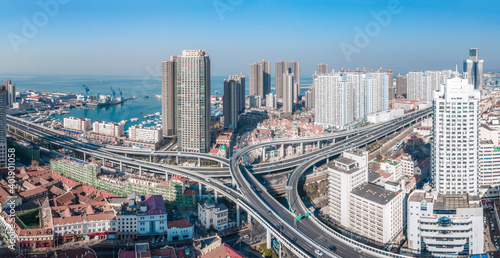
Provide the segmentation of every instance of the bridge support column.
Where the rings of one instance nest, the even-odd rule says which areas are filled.
[[[178,165],[179,162],[178,157],[177,155],[176,157],[176,164]]]
[[[124,153],[124,156],[127,157],[127,153]]]
[[[270,229],[268,227],[267,232],[267,237],[266,241],[267,239],[266,246],[269,250],[270,249],[272,248],[271,241],[272,236],[271,233]]]
[[[266,147],[262,147],[261,159],[262,161],[266,161],[265,148]]]
[[[252,218],[250,212],[247,212],[247,220],[248,224],[250,224],[251,226]]]
[[[223,167],[223,163],[221,161],[220,166],[221,167]]]
[[[84,161],[86,161],[86,153],[84,151],[83,156]]]
[[[300,154],[304,153],[304,145],[302,141],[300,144]]]
[[[63,154],[66,155],[66,150],[67,149],[63,148]]]
[[[52,145],[53,144],[49,143],[49,149],[52,149]]]
[[[320,145],[320,141],[319,142],[318,140],[317,145],[318,150],[321,146]]]
[[[105,167],[106,167],[105,159],[103,157],[102,159],[102,166]]]
[[[217,190],[214,189],[214,200],[216,204],[218,201],[218,195]]]
[[[198,160],[197,166],[200,167],[201,167],[201,160],[199,157]]]
[[[202,185],[200,181],[199,184],[199,200],[197,201],[201,201],[202,199]]]
[[[139,175],[142,176],[142,166],[139,166]]]
[[[238,203],[236,203],[236,224],[238,228],[240,225],[240,207]]]
[[[149,162],[152,162],[152,155],[149,155]]]
[[[283,158],[284,158],[284,144],[281,145],[280,153],[280,157]]]
[[[247,153],[245,153],[244,156],[244,162],[243,160],[244,164],[242,165],[247,165]]]
[[[120,171],[123,171],[123,165],[121,160],[119,164],[120,166]]]

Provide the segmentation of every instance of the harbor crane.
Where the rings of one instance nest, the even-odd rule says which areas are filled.
[[[112,87],[110,88],[112,93],[112,98],[115,99],[116,92],[115,91]]]
[[[88,101],[87,100],[88,92],[89,92],[89,88],[84,84],[83,84],[82,88],[85,89],[84,102]]]
[[[123,92],[119,89],[121,88],[118,88],[119,94],[121,99],[123,100],[122,93]]]

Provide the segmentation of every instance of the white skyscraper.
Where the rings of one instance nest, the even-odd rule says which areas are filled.
[[[474,89],[473,85],[468,83],[467,79],[455,77],[447,80],[447,83],[440,85],[439,91],[434,92],[434,136],[432,142],[432,179],[435,189],[442,194],[465,194],[478,195],[478,169],[479,165],[478,158],[479,147],[478,124],[480,92]]]
[[[283,87],[282,85],[283,93],[283,112],[292,113],[294,110],[294,101],[295,97],[294,84],[294,74],[292,73],[284,73],[283,76]]]
[[[199,152],[205,153],[209,151],[211,138],[210,135],[210,78],[210,57],[206,55],[204,50],[184,50],[181,56],[177,56],[176,75],[176,114],[178,151]]]

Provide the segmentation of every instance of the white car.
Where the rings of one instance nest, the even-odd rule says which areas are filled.
[[[362,252],[360,248],[356,248],[353,250],[359,253],[361,253]]]
[[[205,180],[206,182],[210,182],[212,181],[208,178],[206,178]]]
[[[317,249],[316,248],[315,252],[318,256],[322,256],[323,254],[321,250]]]

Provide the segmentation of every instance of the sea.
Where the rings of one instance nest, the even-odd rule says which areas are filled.
[[[16,91],[20,92],[26,89],[41,91],[73,93],[86,94],[83,85],[86,85],[89,89],[89,95],[112,95],[111,88],[113,88],[118,96],[120,89],[124,97],[138,97],[135,99],[127,100],[122,104],[92,109],[73,108],[69,114],[53,115],[54,118],[62,120],[65,117],[72,116],[82,118],[89,118],[93,121],[99,120],[110,122],[119,122],[125,120],[130,121],[125,126],[125,131],[132,125],[141,123],[144,115],[161,112],[161,99],[155,97],[155,95],[161,95],[161,76],[128,76],[106,75],[0,75],[0,82],[6,79],[10,79],[16,86]],[[223,83],[227,76],[211,76],[211,86],[212,96],[223,96]],[[301,86],[309,86],[312,84],[312,77],[301,77]],[[132,118],[139,118],[139,122],[130,122],[131,117]],[[271,80],[272,88],[274,88],[275,79],[272,76]],[[301,89],[302,96],[308,89]],[[247,87],[249,83],[247,77],[246,82]],[[145,94],[149,98],[144,98]],[[246,91],[248,96],[248,88]]]

